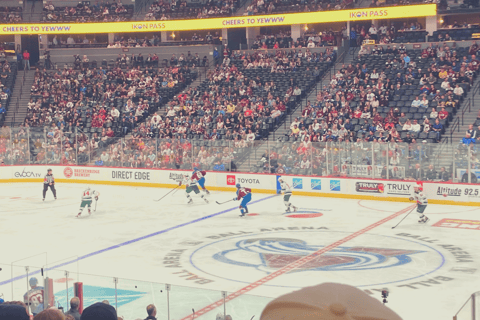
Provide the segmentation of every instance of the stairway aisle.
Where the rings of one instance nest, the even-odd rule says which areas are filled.
[[[7,113],[5,123],[8,125],[17,126],[23,123],[27,112],[27,108],[30,97],[30,90],[34,82],[35,69],[34,71],[33,69],[26,72],[25,80],[22,86],[22,79],[23,75],[19,74],[17,77],[17,82],[14,87],[12,95],[12,106]],[[16,102],[18,97],[19,99],[19,103],[18,110],[16,110]],[[21,73],[24,71],[20,71]]]
[[[330,68],[330,71],[325,74],[321,80],[317,83],[316,87],[312,88],[307,96],[307,98],[298,103],[297,107],[292,114],[287,116],[284,123],[281,124],[275,131],[271,132],[266,140],[256,141],[254,146],[252,146],[252,150],[245,161],[239,166],[238,171],[249,171],[251,167],[261,160],[261,156],[267,152],[271,148],[275,146],[278,139],[286,135],[290,135],[290,119],[301,118],[302,114],[302,102],[305,106],[307,101],[311,101],[312,106],[316,100],[316,95],[324,86],[328,86],[330,80],[334,75],[336,70],[342,67],[343,63],[347,65],[353,61],[353,56],[346,51],[344,60],[340,59],[335,64],[335,66]]]

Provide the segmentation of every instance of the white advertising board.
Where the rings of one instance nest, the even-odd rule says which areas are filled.
[[[38,165],[27,166],[6,166],[0,167],[0,181],[12,181],[41,182],[50,167],[57,181],[64,182],[89,181],[108,184],[155,186],[171,186],[177,184],[183,174],[191,173],[191,170],[168,170],[125,168]],[[413,186],[418,183],[414,181],[380,180],[362,178],[318,177],[284,175],[283,177],[292,187],[294,193],[309,195],[318,195],[325,194],[329,196],[338,197],[365,199],[385,198],[385,200],[391,200],[395,198],[408,198],[413,192]],[[206,179],[206,185],[219,190],[233,189],[237,183],[254,190],[272,193],[279,190],[278,175],[270,174],[255,174],[228,172],[207,172]],[[439,203],[467,202],[471,205],[480,204],[480,184],[472,185],[456,183],[424,182],[423,186],[428,199],[435,200]]]

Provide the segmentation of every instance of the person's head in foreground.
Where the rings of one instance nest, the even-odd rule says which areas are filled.
[[[279,297],[269,303],[263,310],[260,320],[295,320],[299,319],[304,320],[402,320],[397,314],[385,306],[378,300],[370,296],[361,290],[351,286],[347,285],[332,283],[326,283],[315,286],[308,287]]]

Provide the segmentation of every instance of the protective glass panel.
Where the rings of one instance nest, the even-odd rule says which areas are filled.
[[[263,310],[269,302],[273,300],[273,298],[264,297],[251,295],[240,295],[231,300],[226,303],[226,315],[231,315],[233,319],[244,319],[248,320],[253,318],[254,319],[259,319],[261,314]],[[233,294],[229,292],[228,294]]]
[[[29,164],[29,151],[28,144],[29,146],[28,135],[28,130],[22,127],[16,127],[11,129],[11,138],[10,140],[11,152],[9,156],[9,163],[15,165]]]
[[[90,137],[90,133],[86,133],[82,131],[79,129],[76,130],[75,139],[75,144],[76,156],[77,164],[80,165],[89,165],[90,163],[91,148],[90,141],[91,143]]]
[[[136,319],[140,317],[145,318],[147,317],[146,307],[152,304],[156,307],[157,312],[156,319],[167,319],[168,312],[167,305],[167,292],[164,284],[154,283],[127,279],[119,278],[117,285],[117,300],[116,305],[118,306],[117,315],[122,317],[125,319]],[[115,306],[114,302],[111,303]]]
[[[187,316],[192,315],[194,311],[198,311],[195,315],[195,319],[200,319],[204,320],[209,319],[215,319],[215,315],[219,313],[223,314],[224,310],[223,303],[223,297],[221,291],[210,290],[172,285],[169,294],[169,301],[170,319],[181,319]],[[215,303],[214,309],[203,315],[199,314],[199,311],[208,306],[210,306]]]

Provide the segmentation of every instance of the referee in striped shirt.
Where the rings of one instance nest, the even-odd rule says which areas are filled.
[[[43,200],[44,202],[46,194],[49,186],[54,196],[55,200],[57,199],[56,194],[56,190],[54,184],[55,184],[54,179],[54,177],[52,173],[52,169],[48,169],[47,174],[44,178],[43,198]]]

